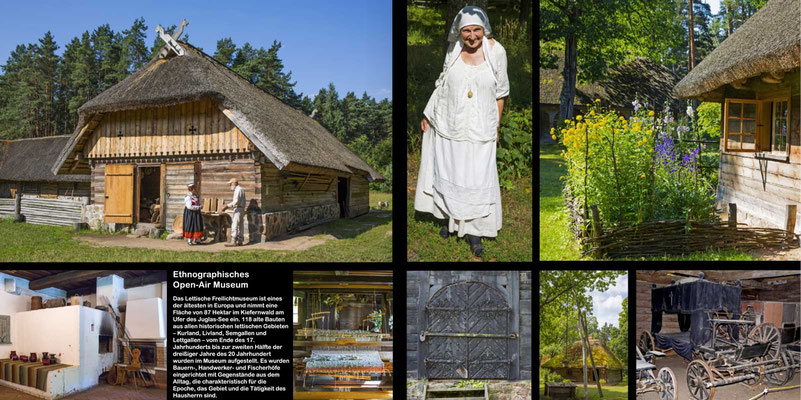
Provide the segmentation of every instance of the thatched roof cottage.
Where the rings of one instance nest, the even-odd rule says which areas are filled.
[[[53,165],[69,139],[69,135],[13,140],[0,140],[0,198],[13,198],[18,192],[28,197],[42,197],[46,198],[67,197],[89,197],[89,176],[76,174],[59,175],[52,172],[49,167]]]
[[[385,178],[341,143],[319,123],[252,84],[198,49],[185,42],[173,42],[143,68],[84,104],[79,110],[79,122],[51,170],[59,174],[91,174],[92,202],[104,208],[103,222],[128,225],[145,224],[143,204],[158,203],[165,212],[160,224],[170,231],[173,219],[182,214],[186,183],[194,181],[204,199],[220,198],[230,200],[232,194],[226,182],[236,177],[246,192],[248,207],[246,235],[253,241],[259,231],[265,239],[320,221],[343,217],[354,217],[368,212],[368,182],[380,182]]]
[[[602,105],[610,107],[627,117],[633,114],[633,103],[636,98],[643,104],[647,102],[650,108],[661,109],[666,101],[670,103],[671,110],[675,113],[679,110],[679,103],[672,93],[673,88],[678,81],[678,77],[673,72],[661,65],[644,58],[638,58],[609,71],[602,81],[577,85],[576,94],[574,98],[574,115],[584,114],[595,99],[600,99]],[[540,68],[539,102],[540,124],[539,129],[541,142],[550,142],[550,128],[557,125],[563,81],[562,72],[564,68],[563,54],[558,56],[555,69]]]
[[[675,94],[682,99],[694,99],[721,103],[722,121],[720,168],[717,195],[718,206],[725,208],[728,202],[737,204],[738,220],[752,225],[786,228],[788,206],[801,204],[801,129],[798,124],[801,113],[800,81],[799,76],[801,64],[801,26],[799,22],[800,11],[798,0],[770,0],[675,86]],[[801,207],[798,207],[794,231],[801,234]]]
[[[582,348],[581,341],[576,341],[568,347],[566,353],[557,355],[543,363],[542,367],[551,370],[566,379],[577,381],[583,381],[583,373]],[[590,337],[589,341],[594,363],[600,379],[604,379],[608,383],[614,383],[622,381],[623,366],[619,359],[599,340]],[[589,356],[587,354],[588,381],[595,381]]]

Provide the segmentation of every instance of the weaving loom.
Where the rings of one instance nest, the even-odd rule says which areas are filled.
[[[360,351],[346,350],[325,350],[313,349],[310,357],[304,358],[307,373],[352,373],[365,374],[374,373],[381,374],[385,367],[377,350]]]
[[[46,392],[47,376],[49,372],[69,367],[71,365],[63,364],[57,364],[45,365],[41,362],[31,362],[13,361],[10,359],[0,359],[0,379],[41,390]]]
[[[322,342],[329,341],[335,341],[339,339],[354,339],[355,341],[374,342],[379,342],[384,338],[390,336],[387,334],[378,333],[361,330],[335,330],[321,329],[306,328],[298,330],[298,336],[312,337],[314,341],[318,341]]]

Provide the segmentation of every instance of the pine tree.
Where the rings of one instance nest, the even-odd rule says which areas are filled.
[[[35,73],[34,78],[37,82],[37,92],[33,100],[34,107],[37,111],[35,136],[51,136],[56,134],[55,103],[55,96],[57,81],[59,58],[54,52],[59,48],[49,30],[39,41],[34,57]]]
[[[236,46],[230,37],[217,40],[217,47],[213,57],[215,59],[222,64],[230,67],[233,61],[233,55],[236,50]]]
[[[119,73],[127,75],[137,71],[147,63],[149,59],[149,54],[145,42],[147,27],[143,17],[135,20],[130,28],[123,31],[123,37],[121,47],[121,62],[118,69]]]

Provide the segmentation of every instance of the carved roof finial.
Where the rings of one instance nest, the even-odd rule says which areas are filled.
[[[186,52],[184,50],[176,40],[182,35],[184,27],[188,25],[187,21],[183,19],[175,33],[171,36],[166,33],[161,25],[158,25],[155,29],[159,36],[165,43],[165,47],[159,52],[159,58],[165,58],[171,51],[179,56],[183,56]]]

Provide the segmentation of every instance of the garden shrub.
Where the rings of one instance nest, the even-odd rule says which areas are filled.
[[[580,200],[585,216],[590,205],[597,204],[601,220],[605,226],[636,223],[651,219],[680,219],[708,220],[714,217],[714,189],[698,171],[699,150],[681,139],[691,138],[690,128],[677,122],[669,115],[662,115],[647,109],[635,101],[635,114],[627,119],[612,110],[600,106],[597,100],[585,115],[564,121],[560,128],[551,130],[554,140],[558,139],[564,147],[562,154],[567,162],[566,189],[571,196]]]
[[[697,120],[697,124],[699,132],[703,137],[714,138],[719,138],[721,130],[720,124],[721,118],[721,109],[719,103],[703,102],[698,106],[696,112],[698,117]]]
[[[509,110],[504,113],[501,120],[499,135],[500,144],[497,150],[497,163],[500,186],[506,189],[514,188],[513,181],[523,176],[527,176],[531,171],[533,163],[532,142],[532,108],[528,108],[521,110]]]

